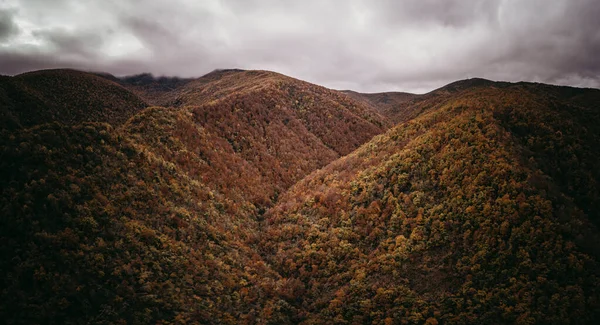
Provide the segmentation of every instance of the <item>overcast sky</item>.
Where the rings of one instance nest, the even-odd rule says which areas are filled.
[[[456,80],[472,77],[511,81],[521,80],[600,88],[600,0],[594,0],[396,0],[285,1],[267,0],[167,0],[0,0],[0,74],[14,74],[43,68],[70,67],[122,75],[150,72],[156,75],[196,77],[218,68],[267,69],[336,89],[351,89],[368,92],[396,90],[415,92],[425,92]]]

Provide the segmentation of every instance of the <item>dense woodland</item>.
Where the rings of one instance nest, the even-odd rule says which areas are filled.
[[[590,204],[598,201],[597,189],[598,175],[589,159],[597,153],[598,131],[598,112],[591,106],[567,105],[563,98],[540,96],[535,85],[516,85],[507,89],[478,88],[462,92],[451,101],[443,102],[418,118],[400,125],[295,185],[266,216],[268,227],[259,246],[276,271],[300,284],[298,290],[304,293],[293,301],[301,310],[309,310],[306,323],[394,323],[401,319],[407,323],[450,324],[480,323],[535,324],[596,323],[600,317],[597,212]],[[597,91],[582,92],[582,102],[596,105]],[[568,126],[578,119],[587,120],[577,129]],[[568,163],[563,162],[565,155],[573,160]]]
[[[600,173],[594,164],[600,159],[600,91],[526,83],[498,83],[480,79],[462,80],[424,95],[341,93],[267,71],[218,70],[198,79],[153,78],[150,74],[124,78],[66,70],[53,70],[0,78],[1,131],[0,138],[0,318],[7,324],[594,324],[600,322]]]
[[[0,116],[2,120],[0,125],[4,128],[16,128],[29,127],[54,121],[67,125],[76,125],[83,122],[105,122],[115,125],[119,125],[148,105],[144,100],[115,82],[91,74],[73,70],[46,70],[27,73],[13,77],[0,76]]]

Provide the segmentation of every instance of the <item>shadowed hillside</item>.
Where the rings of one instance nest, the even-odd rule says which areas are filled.
[[[3,117],[3,125],[13,127],[19,126],[26,127],[56,121],[64,124],[73,125],[83,122],[104,122],[116,125],[121,124],[148,105],[143,100],[113,81],[88,73],[72,70],[45,70],[27,73],[12,77],[0,77],[0,104],[2,108],[2,115],[9,116],[8,122]]]
[[[157,106],[169,106],[175,100],[178,88],[183,87],[183,86],[195,79],[188,78],[168,77],[156,77],[148,73],[138,75],[128,76],[121,78],[116,81],[134,93],[145,99],[150,105]]]

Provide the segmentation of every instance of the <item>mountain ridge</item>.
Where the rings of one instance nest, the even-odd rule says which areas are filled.
[[[526,83],[499,83],[479,79],[458,81],[423,95],[342,93],[268,71],[223,70],[192,80],[162,79],[143,74],[115,84],[110,77],[71,72],[81,78],[92,78],[101,89],[115,89],[128,95],[104,98],[140,98],[144,104],[124,120],[33,119],[32,126],[2,124],[0,147],[1,198],[0,247],[2,281],[0,314],[8,324],[43,323],[253,323],[497,324],[596,323],[600,318],[600,246],[599,239],[600,175],[593,167],[599,157],[600,91]],[[87,91],[74,96],[55,97],[73,107],[85,107]],[[35,102],[13,96],[9,113]],[[32,114],[57,107],[50,102],[38,101]],[[43,93],[52,93],[53,82],[43,82]],[[6,91],[0,79],[0,100]]]

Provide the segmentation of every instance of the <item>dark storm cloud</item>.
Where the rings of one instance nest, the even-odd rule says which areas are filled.
[[[14,14],[13,10],[4,10],[0,9],[0,42],[7,40],[14,35],[18,33],[18,29],[17,25],[13,22],[13,14]]]
[[[594,0],[521,1],[511,0],[408,0],[286,1],[264,0],[196,1],[120,0],[92,1],[62,0],[0,0],[0,73],[11,74],[48,67],[70,67],[91,70],[102,70],[119,75],[146,72],[169,75],[198,76],[217,68],[269,69],[334,88],[349,88],[364,91],[402,90],[422,92],[462,78],[473,77],[513,81],[523,80],[583,86],[600,87],[600,64],[597,55],[600,51],[600,4]]]

